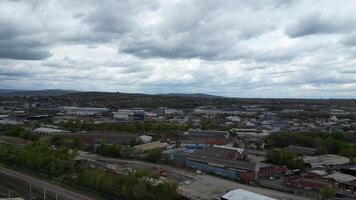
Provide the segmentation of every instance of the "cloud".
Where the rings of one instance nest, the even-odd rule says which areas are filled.
[[[341,41],[342,44],[349,46],[356,46],[356,32],[349,34],[345,36],[344,37]]]
[[[353,16],[356,11],[354,0],[346,0],[341,3],[330,0],[325,0],[322,5],[315,1],[301,0],[267,0],[261,1],[227,0],[222,1],[208,0],[137,0],[127,1],[101,0],[60,0],[46,1],[36,0],[34,1],[0,1],[0,86],[6,88],[35,89],[61,88],[66,89],[158,93],[172,92],[207,93],[229,96],[254,97],[355,97],[356,85],[354,69],[355,64],[356,24]]]
[[[0,7],[2,7],[2,11],[0,14],[0,58],[14,59],[25,60],[37,60],[44,59],[50,56],[49,50],[47,46],[46,37],[47,39],[45,32],[41,31],[41,25],[37,19],[32,17],[25,16],[28,8],[20,2],[0,2]],[[19,13],[23,11],[26,12],[24,13]],[[20,16],[15,15],[18,13]]]
[[[320,13],[313,13],[299,19],[293,23],[288,25],[285,32],[291,37],[301,37],[310,35],[323,34],[331,34],[349,32],[355,28],[355,20],[348,18],[344,19],[337,16],[328,17],[323,15]]]

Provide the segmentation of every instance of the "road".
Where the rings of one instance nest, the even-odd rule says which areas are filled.
[[[47,193],[57,194],[58,195],[58,199],[69,200],[94,200],[94,199],[72,191],[70,191],[61,187],[46,182],[18,172],[2,167],[0,167],[0,173],[7,176],[14,178],[15,178],[24,182],[31,183],[32,187],[41,189],[45,188]]]

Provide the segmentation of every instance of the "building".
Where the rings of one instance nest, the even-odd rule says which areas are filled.
[[[260,163],[258,175],[258,178],[263,178],[272,176],[278,174],[283,174],[287,172],[289,170],[285,167],[282,167],[275,165],[264,163]]]
[[[152,137],[147,135],[142,135],[138,137],[138,140],[144,143],[148,143],[152,141]]]
[[[293,145],[289,145],[286,149],[299,155],[312,156],[314,156],[316,154],[317,150],[318,149],[305,147]]]
[[[350,161],[350,159],[342,156],[331,154],[323,154],[325,155],[313,156],[304,156],[302,161],[310,167],[313,168],[321,166],[335,166],[348,164]]]
[[[139,109],[133,108],[135,109],[120,109],[115,112],[112,112],[114,118],[122,121],[135,120],[144,120],[145,116],[145,111],[143,109]]]
[[[74,107],[69,107],[63,106],[65,107],[60,107],[60,111],[65,114],[70,115],[98,115],[108,111],[110,110],[108,108],[104,108],[88,107],[78,107],[72,106]]]
[[[209,146],[205,148],[215,152],[218,154],[218,157],[222,157],[227,159],[238,160],[247,160],[248,158],[248,154],[246,150],[241,148],[236,148],[231,146],[223,145],[215,145],[212,147]]]
[[[255,193],[251,192],[241,189],[235,189],[237,190],[233,190],[227,193],[221,197],[221,200],[275,200],[275,199],[265,196]]]
[[[346,174],[354,176],[356,176],[356,166],[355,164],[353,165],[344,166],[340,168],[340,172]]]
[[[40,127],[35,129],[34,128],[33,132],[38,133],[42,135],[53,135],[65,133],[67,133],[70,131],[67,131],[59,129],[52,128],[46,127]]]
[[[206,130],[190,130],[188,134],[189,137],[199,138],[214,139],[229,139],[230,136],[228,131],[224,131]]]
[[[0,198],[0,200],[25,200],[25,199],[18,197],[14,198]]]
[[[307,177],[315,179],[320,179],[327,175],[328,175],[328,173],[322,170],[312,170],[308,172],[307,173]]]
[[[335,181],[336,182],[340,183],[344,183],[354,181],[356,181],[356,177],[351,175],[341,173],[337,172],[338,173],[334,173],[326,176],[327,179],[331,179]]]
[[[330,188],[334,188],[334,184],[333,183],[321,180],[318,180],[300,177],[292,177],[294,178],[289,178],[285,180],[285,184],[288,186],[295,188],[304,189],[310,190],[319,191],[322,189]]]
[[[197,150],[192,153],[187,155],[185,161],[185,166],[194,169],[199,170],[228,178],[234,180],[240,181],[246,183],[251,183],[255,181],[258,177],[259,164],[246,161],[229,159],[227,157],[230,155],[225,154],[221,154],[210,149],[203,149],[201,150]]]

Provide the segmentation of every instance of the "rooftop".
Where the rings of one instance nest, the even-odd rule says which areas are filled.
[[[304,156],[303,159],[304,162],[310,164],[312,167],[324,165],[339,165],[348,164],[350,161],[350,159],[342,156],[331,154],[324,154],[326,155],[312,156]]]
[[[211,154],[210,152],[207,152],[203,150],[196,150],[196,151],[192,153],[187,156],[187,159],[190,160],[201,162],[211,165],[227,168],[240,169],[253,171],[257,169],[257,164],[252,162],[236,160],[226,159],[212,155]]]
[[[354,181],[356,180],[356,177],[351,175],[340,173],[335,173],[331,174],[325,177],[335,180],[337,182],[343,183],[347,182]]]
[[[265,196],[255,193],[251,192],[241,189],[237,189],[229,192],[222,197],[222,199],[231,200],[275,200],[275,199]]]
[[[146,151],[147,150],[151,150],[159,148],[164,148],[168,146],[168,143],[164,142],[156,141],[154,142],[148,143],[134,146],[135,149],[140,150]]]

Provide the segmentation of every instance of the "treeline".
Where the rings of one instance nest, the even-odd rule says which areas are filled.
[[[122,174],[118,176],[114,176],[103,171],[95,170],[96,171],[91,170],[86,167],[84,167],[79,170],[78,174],[78,178],[76,183],[85,187],[91,189],[98,191],[109,194],[112,199],[133,200],[169,200],[180,199],[176,191],[178,186],[176,183],[170,182],[160,183],[157,178],[157,176],[154,176],[147,172],[143,171],[136,172],[132,173]]]
[[[70,151],[64,147],[55,147],[48,141],[37,141],[32,144],[20,147],[9,145],[0,145],[0,162],[12,166],[24,168],[31,170],[40,175],[46,175],[51,178],[61,181],[66,184],[77,186],[81,186],[90,190],[94,190],[110,199],[136,200],[171,200],[178,199],[177,188],[177,184],[169,182],[158,182],[157,176],[144,171],[128,172],[114,175],[99,169],[95,170],[91,169],[85,164],[81,164],[74,162],[75,151]]]
[[[38,139],[39,137],[33,134],[28,130],[18,125],[0,125],[0,134],[2,134],[6,136],[18,137],[27,140],[31,140],[33,141]]]
[[[105,131],[110,132],[108,131],[127,132],[134,133],[147,132],[151,132],[149,131],[161,133],[164,132],[168,132],[176,130],[185,130],[188,128],[184,125],[174,124],[173,123],[165,122],[154,121],[136,122],[113,123],[102,123],[98,124],[92,123],[77,122],[69,121],[71,122],[61,123],[58,125],[67,130],[74,131],[78,131],[82,130],[89,131]]]
[[[11,145],[0,146],[0,161],[1,161],[9,165],[18,166],[28,169],[32,170],[38,173],[45,174],[51,177],[55,177],[72,172],[74,169],[74,161],[73,163],[74,154],[69,152],[69,150],[65,148],[57,148],[59,149],[52,148],[49,141],[40,141],[27,145],[24,147],[19,147]]]
[[[277,147],[282,148],[286,147],[290,145],[298,145],[300,146],[316,148],[318,154],[338,154],[347,157],[352,158],[356,156],[356,143],[347,139],[353,137],[348,134],[340,133],[328,133],[306,132],[291,132],[285,131],[287,132],[280,132],[271,134],[267,137],[266,141],[267,147]]]
[[[282,150],[270,151],[268,154],[267,162],[281,166],[287,166],[288,168],[295,169],[303,169],[304,167],[303,161],[302,158],[294,153],[284,149],[280,149]]]
[[[138,155],[133,147],[125,145],[109,144],[101,143],[96,149],[96,153],[100,155],[117,158],[132,159],[144,160],[150,162],[157,163],[162,160],[163,156],[162,151],[159,149],[155,149],[148,152],[143,156]]]

